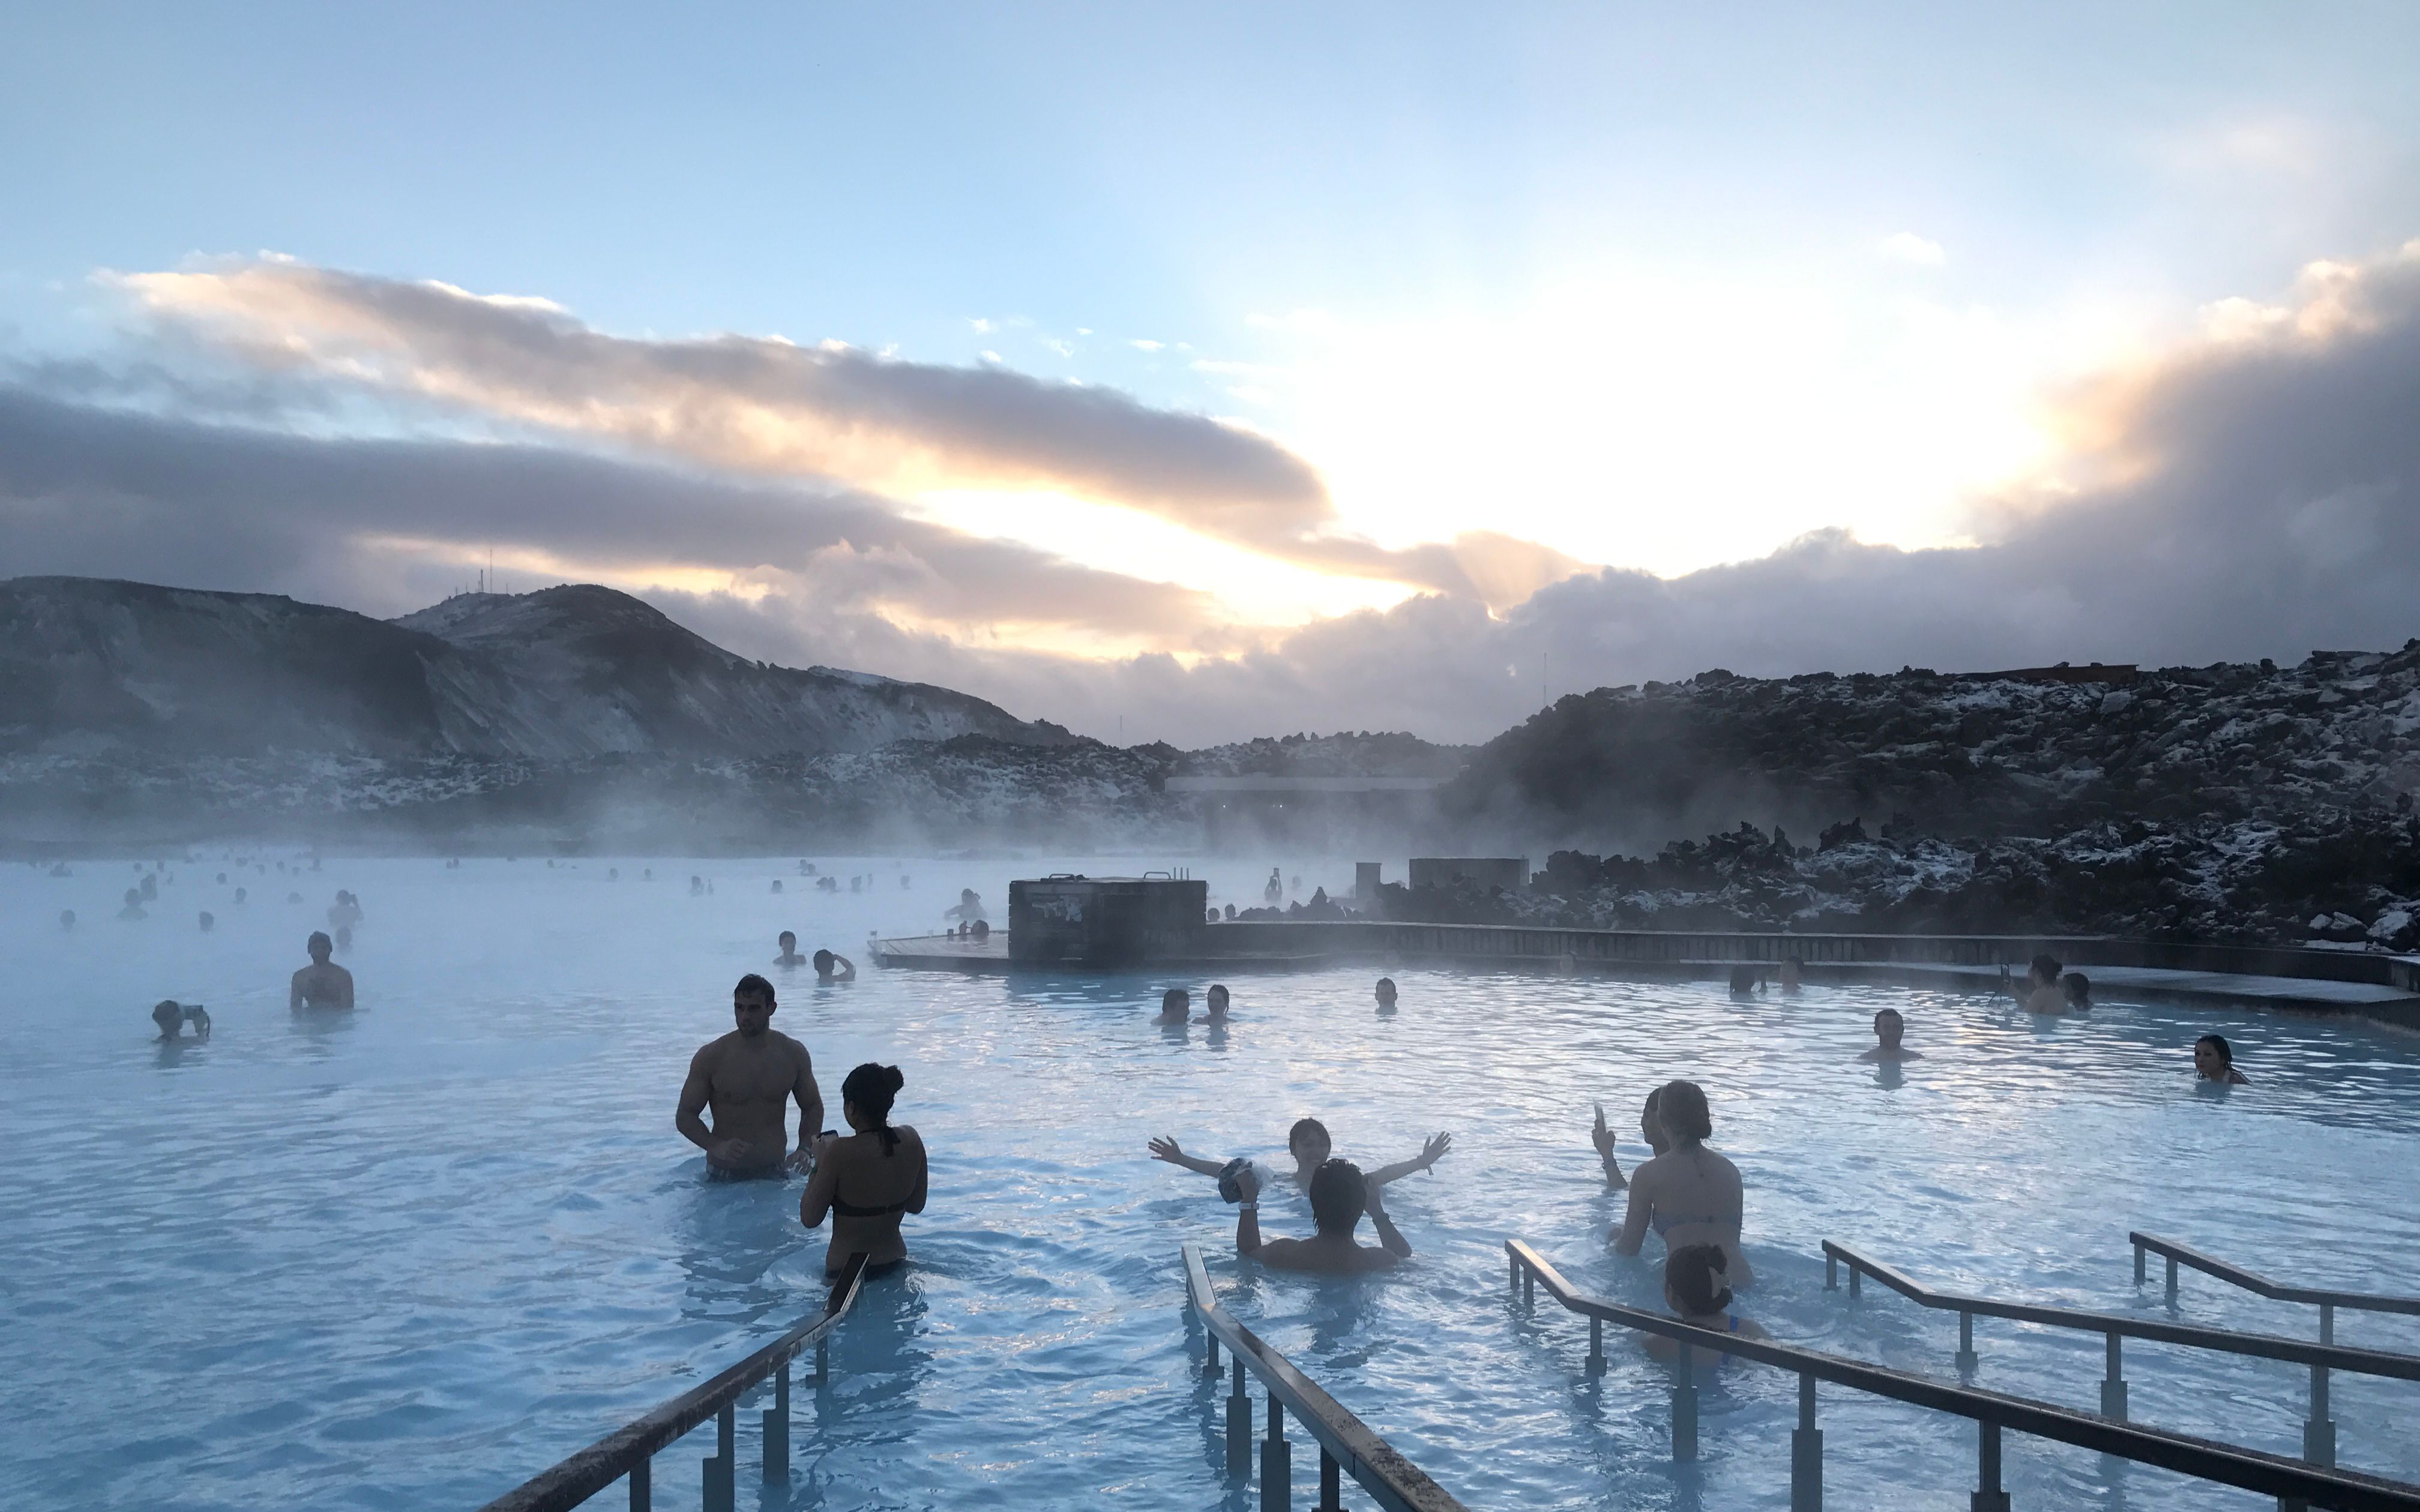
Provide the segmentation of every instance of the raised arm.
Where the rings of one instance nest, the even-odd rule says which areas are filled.
[[[789,1156],[786,1165],[794,1170],[803,1167],[812,1157],[813,1141],[820,1131],[825,1109],[818,1087],[814,1076],[810,1054],[801,1046],[799,1053],[799,1069],[790,1092],[800,1108],[801,1119],[798,1147]]]
[[[1242,1192],[1242,1198],[1238,1206],[1235,1245],[1238,1255],[1249,1257],[1258,1255],[1264,1246],[1257,1226],[1257,1206],[1258,1185],[1256,1174],[1248,1167],[1238,1175],[1238,1184]]]
[[[1379,1185],[1366,1185],[1366,1208],[1376,1234],[1386,1251],[1399,1258],[1409,1257],[1412,1253],[1411,1245],[1396,1227],[1385,1210]]]
[[[1615,1137],[1608,1127],[1602,1104],[1598,1103],[1595,1106],[1595,1119],[1591,1134],[1591,1141],[1600,1158],[1608,1189],[1621,1189],[1628,1184],[1618,1162]]]
[[[1642,1169],[1642,1179],[1632,1183],[1629,1188],[1623,1221],[1612,1242],[1614,1253],[1624,1256],[1635,1256],[1641,1251],[1653,1209],[1653,1199]]]
[[[1161,1135],[1150,1140],[1147,1147],[1153,1158],[1213,1178],[1220,1174],[1226,1163],[1208,1160],[1186,1154],[1172,1136]]]
[[[1380,1186],[1407,1175],[1430,1168],[1450,1149],[1451,1135],[1441,1132],[1429,1137],[1419,1155],[1365,1173],[1365,1184],[1371,1187]]]
[[[802,1195],[799,1212],[801,1225],[811,1230],[821,1227],[829,1211],[836,1192],[836,1162],[827,1159],[816,1165]],[[920,1181],[917,1196],[922,1197],[923,1189]]]
[[[833,958],[835,981],[852,981],[856,979],[857,971],[852,962],[848,958],[835,954]]]

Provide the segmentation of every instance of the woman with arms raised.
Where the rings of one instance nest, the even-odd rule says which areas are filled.
[[[1656,1119],[1669,1142],[1668,1149],[1638,1165],[1632,1175],[1624,1221],[1612,1242],[1616,1254],[1638,1255],[1650,1227],[1666,1241],[1668,1252],[1692,1244],[1714,1243],[1723,1250],[1730,1286],[1743,1288],[1752,1284],[1752,1271],[1740,1248],[1744,1206],[1743,1183],[1736,1165],[1703,1144],[1711,1134],[1711,1119],[1704,1091],[1694,1082],[1675,1080],[1662,1087],[1656,1100]]]
[[[865,1254],[870,1274],[903,1263],[907,1253],[899,1229],[903,1213],[922,1213],[927,1201],[927,1154],[913,1127],[892,1127],[887,1120],[905,1078],[897,1068],[867,1063],[855,1067],[843,1083],[844,1115],[853,1134],[819,1136],[814,1146],[815,1163],[800,1205],[801,1223],[811,1230],[821,1226],[828,1212],[832,1216],[833,1233],[826,1259],[827,1277],[840,1273],[852,1255]]]

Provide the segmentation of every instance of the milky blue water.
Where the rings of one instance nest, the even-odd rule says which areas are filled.
[[[823,1508],[1246,1504],[1222,1476],[1218,1417],[1183,1325],[1179,1244],[1202,1241],[1230,1305],[1473,1507],[1783,1506],[1794,1382],[1739,1368],[1705,1397],[1700,1465],[1671,1468],[1667,1380],[1617,1337],[1607,1377],[1583,1380],[1584,1324],[1509,1305],[1501,1242],[1521,1236],[1605,1294],[1655,1305],[1658,1258],[1617,1259],[1586,1125],[1604,1100],[1635,1163],[1637,1103],[1661,1079],[1697,1076],[1748,1187],[1747,1247],[1761,1278],[1742,1307],[1780,1337],[1949,1377],[1956,1323],[1871,1289],[1857,1308],[1823,1288],[1820,1240],[1854,1242],[1938,1283],[2088,1307],[2163,1310],[2132,1285],[2127,1228],[2161,1230],[2253,1265],[2333,1285],[2420,1291],[2420,1041],[2347,1021],[2107,1003],[2090,1020],[2035,1023],[1987,998],[1844,988],[1735,1004],[1718,988],[1397,970],[1403,1011],[1375,1016],[1367,969],[1234,978],[1234,1024],[1223,1032],[1154,1027],[1158,977],[1030,982],[875,970],[842,988],[768,967],[778,929],[854,953],[867,933],[929,931],[964,884],[1002,908],[1008,876],[1135,863],[815,859],[876,880],[867,894],[809,892],[791,862],[329,860],[318,872],[236,870],[215,852],[177,863],[147,921],[114,919],[129,862],[0,872],[0,1500],[17,1508],[471,1507],[744,1353],[820,1304],[823,1238],[797,1226],[798,1183],[713,1184],[671,1119],[688,1056],[728,1026],[731,981],[764,969],[783,985],[777,1026],[810,1045],[828,1097],[856,1061],[896,1062],[933,1159],[931,1209],[906,1224],[915,1265],[874,1285],[836,1342],[832,1390],[800,1394],[792,1479],[760,1493],[754,1435],[741,1417],[742,1504]],[[1262,1274],[1238,1260],[1212,1182],[1146,1158],[1159,1132],[1201,1154],[1278,1153],[1292,1119],[1324,1117],[1343,1155],[1379,1164],[1450,1129],[1454,1151],[1389,1202],[1419,1257],[1387,1279],[1339,1284]],[[1971,1426],[1826,1391],[1827,1491],[1837,1505],[1961,1507],[1973,1473]],[[2131,1344],[2134,1419],[2289,1454],[2300,1446],[2302,1371]],[[2019,1506],[2253,1507],[2259,1500],[2012,1439],[2008,1473]],[[2093,1408],[2102,1340],[1982,1322],[1980,1383]],[[2335,1406],[2347,1466],[2420,1479],[2420,1391],[2338,1376]],[[362,1006],[350,1016],[289,1014],[285,980],[336,887],[358,891],[367,917],[349,953]],[[2187,1277],[2185,1318],[2310,1336],[2311,1316]],[[1901,1005],[1925,1058],[1893,1080],[1854,1060],[1878,1003]],[[2195,1093],[2189,1042],[2212,1026],[2231,1036],[2254,1085],[2220,1098]],[[217,1029],[206,1046],[159,1047],[146,1013],[163,996],[207,1003]],[[659,1505],[693,1505],[710,1427],[658,1459]],[[2413,1321],[2346,1316],[2344,1341],[2420,1350]],[[1251,902],[1264,872],[1211,868],[1214,895]],[[1347,864],[1301,865],[1305,885],[1350,883]],[[1272,1201],[1268,1227],[1305,1233],[1308,1220]]]

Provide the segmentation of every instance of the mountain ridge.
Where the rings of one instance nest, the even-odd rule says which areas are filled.
[[[951,689],[834,669],[774,668],[721,649],[633,596],[596,585],[568,585],[520,594],[460,594],[391,622],[275,594],[189,589],[101,579],[31,576],[0,581],[0,751],[22,754],[127,751],[223,755],[281,750],[385,757],[467,756],[558,762],[613,755],[708,756],[862,752],[900,740],[944,740],[969,735],[1049,748],[1078,739],[1050,722],[1021,720],[988,702]]]

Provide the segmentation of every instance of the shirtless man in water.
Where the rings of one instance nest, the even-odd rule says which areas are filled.
[[[1258,1230],[1258,1177],[1248,1167],[1238,1173],[1237,1183],[1241,1191],[1235,1242],[1238,1255],[1281,1269],[1320,1273],[1355,1274],[1388,1269],[1411,1254],[1411,1247],[1383,1210],[1379,1184],[1370,1183],[1351,1162],[1330,1159],[1320,1165],[1308,1185],[1316,1232],[1312,1239],[1264,1239]],[[1384,1247],[1358,1244],[1355,1229],[1366,1210]]]
[[[806,958],[799,955],[797,949],[797,937],[794,932],[782,931],[776,939],[781,951],[773,964],[786,967],[794,967],[806,963]]]
[[[773,985],[760,975],[742,977],[734,988],[735,1030],[709,1042],[695,1054],[679,1097],[675,1124],[682,1135],[706,1152],[710,1170],[738,1176],[774,1176],[805,1165],[825,1110],[807,1049],[798,1041],[768,1027],[776,1004]],[[785,1124],[786,1104],[794,1095],[802,1114],[800,1137],[795,1152],[790,1149]],[[710,1108],[714,1124],[710,1130],[699,1115]]]
[[[298,1010],[303,1008],[350,1010],[354,1005],[354,983],[349,971],[332,963],[333,941],[325,932],[314,932],[305,944],[312,964],[291,974],[288,1007]]]

